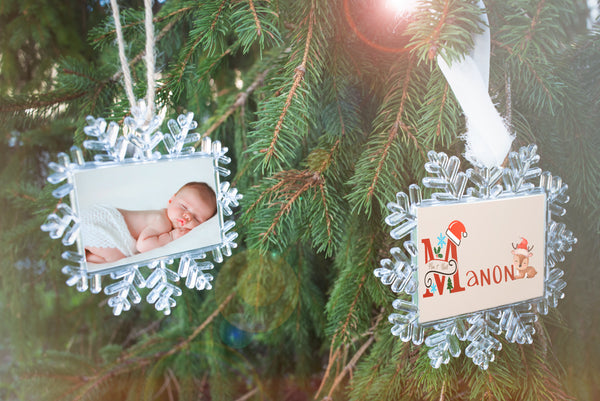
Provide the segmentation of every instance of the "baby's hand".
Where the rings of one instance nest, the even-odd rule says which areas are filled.
[[[171,231],[172,239],[174,240],[179,238],[188,233],[191,230],[184,228],[176,228]]]

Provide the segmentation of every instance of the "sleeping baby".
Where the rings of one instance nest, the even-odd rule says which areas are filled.
[[[189,182],[181,187],[169,200],[166,208],[155,210],[126,210],[104,205],[94,205],[81,213],[81,225],[82,239],[86,254],[86,261],[90,263],[109,263],[163,246],[184,235],[216,214],[217,208],[215,191],[205,183],[199,182]]]

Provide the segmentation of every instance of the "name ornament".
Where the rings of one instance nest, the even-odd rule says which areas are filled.
[[[538,314],[546,315],[564,296],[564,272],[558,267],[577,240],[564,224],[555,220],[566,213],[564,206],[568,201],[567,186],[561,179],[535,166],[540,159],[534,144],[509,154],[507,168],[476,165],[464,172],[459,171],[460,161],[456,156],[448,157],[445,153],[430,151],[425,168],[429,175],[422,180],[423,187],[433,190],[430,199],[423,199],[421,186],[411,185],[407,193],[398,192],[395,201],[386,205],[390,212],[385,221],[391,228],[391,238],[402,242],[402,247],[392,247],[391,258],[382,260],[373,273],[399,297],[392,303],[396,312],[389,316],[392,334],[404,341],[429,347],[428,355],[435,369],[461,354],[461,342],[468,342],[464,353],[485,371],[503,346],[497,337],[503,334],[509,343],[532,344]]]

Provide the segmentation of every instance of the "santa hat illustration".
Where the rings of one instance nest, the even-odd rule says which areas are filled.
[[[446,234],[451,241],[456,245],[460,245],[461,237],[467,237],[467,233],[464,225],[461,221],[455,220],[449,224],[447,231],[446,229]]]
[[[528,256],[529,256],[530,249],[528,247],[528,242],[525,238],[521,237],[521,241],[517,246],[515,249],[514,253],[519,255]]]

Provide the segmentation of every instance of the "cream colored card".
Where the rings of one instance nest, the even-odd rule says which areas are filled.
[[[545,194],[532,195],[482,201],[419,207],[417,213],[418,277],[418,295],[419,320],[421,324],[538,298],[544,296],[546,209]]]

